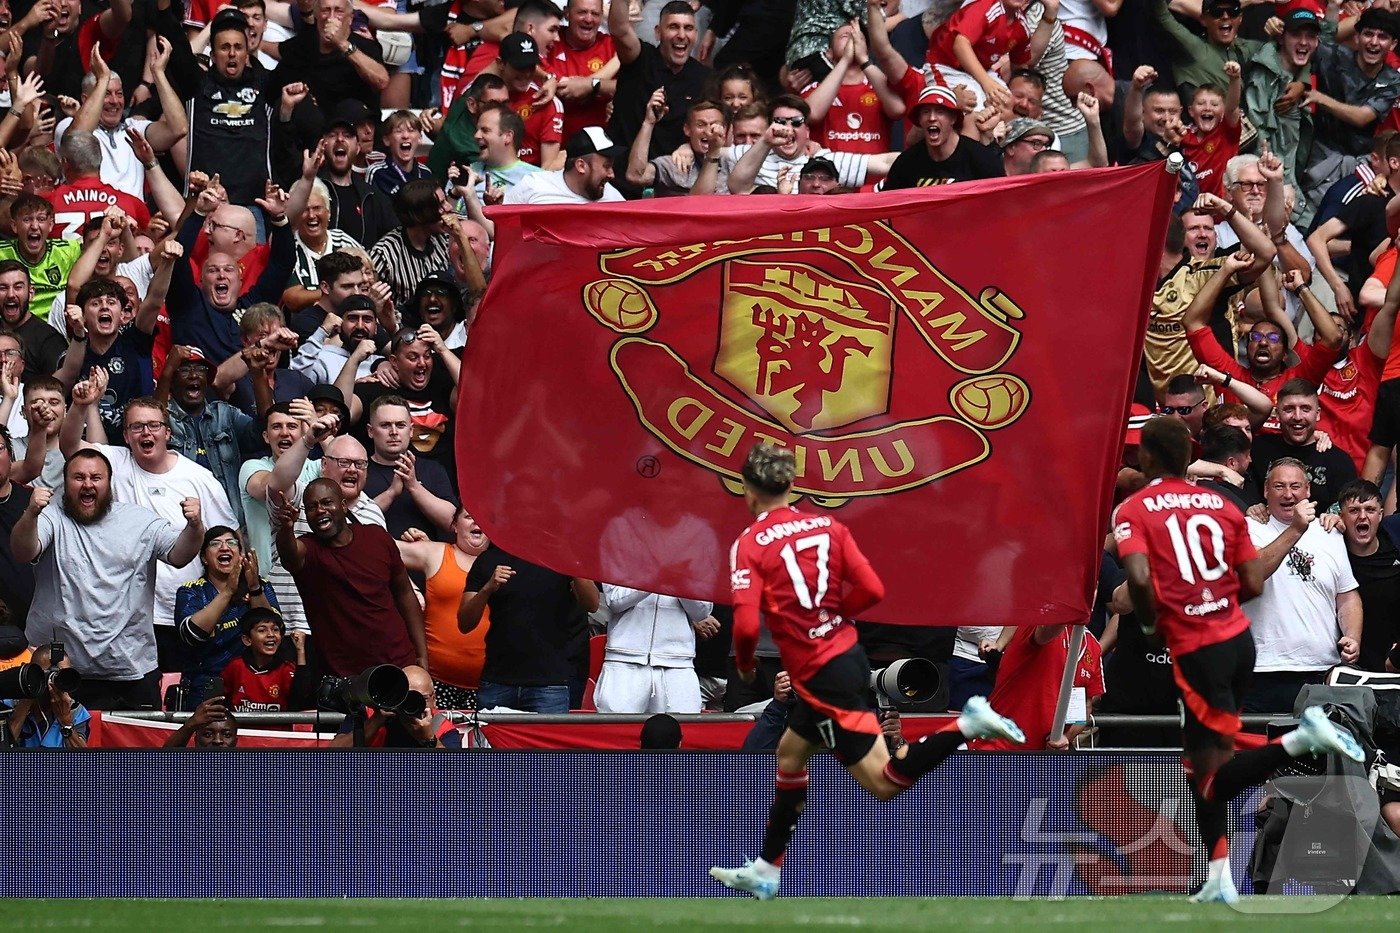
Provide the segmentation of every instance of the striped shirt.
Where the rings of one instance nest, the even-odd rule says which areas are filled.
[[[833,162],[839,174],[839,185],[852,189],[858,188],[866,182],[869,155],[864,154],[834,151],[823,147],[810,156],[801,153],[791,158],[785,158],[772,148],[756,174],[754,185],[777,187],[780,169],[785,166],[791,169],[789,176],[793,183],[793,194],[797,191],[797,176],[810,158],[824,158]],[[734,166],[752,147],[747,145],[731,147],[728,151],[730,155],[721,163],[721,177],[732,173]]]
[[[417,284],[430,273],[443,271],[452,272],[448,237],[444,234],[431,234],[425,251],[416,250],[407,239],[404,229],[399,227],[381,237],[370,250],[370,257],[379,278],[391,287],[396,307],[405,308],[410,304]]]

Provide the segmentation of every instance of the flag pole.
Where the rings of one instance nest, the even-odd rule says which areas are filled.
[[[1083,624],[1071,625],[1070,644],[1062,674],[1055,715],[1048,740],[1051,744],[1058,741],[1064,736],[1067,714],[1073,686],[1074,677],[1082,651],[1085,628]]]

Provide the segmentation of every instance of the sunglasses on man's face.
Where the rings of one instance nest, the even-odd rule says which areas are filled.
[[[805,124],[805,119],[801,114],[788,117],[773,117],[772,123],[793,127],[799,127]]]
[[[1175,406],[1165,405],[1159,406],[1159,411],[1161,414],[1168,415],[1174,414],[1183,417],[1187,416],[1198,407],[1204,404],[1204,398],[1202,400],[1190,405]]]
[[[1264,333],[1258,332],[1251,332],[1248,339],[1250,343],[1258,343],[1266,340],[1272,344],[1279,344],[1282,338],[1282,334],[1275,332]]]

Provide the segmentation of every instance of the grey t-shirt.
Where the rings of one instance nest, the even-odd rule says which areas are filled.
[[[60,494],[39,515],[37,528],[41,552],[35,563],[35,592],[26,626],[26,635],[34,645],[62,641],[74,667],[89,679],[138,680],[157,668],[157,656],[152,615],[155,591],[155,563],[167,556],[181,533],[167,519],[139,505],[113,502],[109,514],[89,526],[73,521],[63,510]]]

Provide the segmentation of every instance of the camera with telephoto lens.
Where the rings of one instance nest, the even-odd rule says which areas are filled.
[[[57,691],[72,694],[76,692],[81,683],[81,675],[76,669],[58,667],[65,656],[64,644],[57,642],[50,645],[50,666],[47,671],[35,663],[25,663],[0,672],[0,699],[9,700],[36,699],[42,696],[51,683]]]
[[[420,718],[427,710],[427,701],[422,693],[410,690],[407,675],[398,667],[386,664],[373,666],[354,677],[327,676],[322,679],[316,691],[316,705],[318,709],[350,715],[359,714],[366,706],[383,712],[392,712],[410,718]]]
[[[872,672],[870,686],[875,693],[881,709],[905,708],[930,701],[938,694],[942,679],[936,664],[925,658],[914,657],[895,661],[886,667]]]

